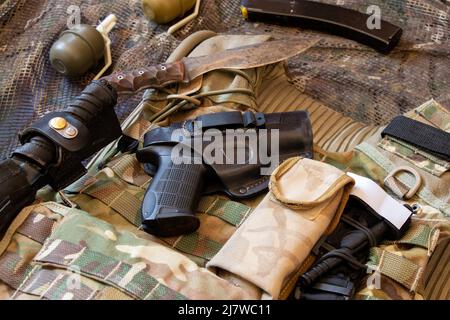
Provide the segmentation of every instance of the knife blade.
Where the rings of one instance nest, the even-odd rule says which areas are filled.
[[[173,63],[169,63],[145,67],[135,70],[118,72],[102,78],[110,83],[116,90],[120,94],[133,93],[144,89],[153,88],[161,88],[174,83],[184,82],[186,83],[206,73],[211,71],[225,68],[230,69],[249,69],[279,62],[300,54],[316,44],[318,40],[285,39],[265,42],[258,44],[239,47],[204,56],[196,57],[186,57],[179,61]]]

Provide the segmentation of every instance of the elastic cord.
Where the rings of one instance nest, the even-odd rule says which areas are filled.
[[[190,101],[183,100],[177,104],[172,106],[172,102],[168,104],[165,108],[154,114],[149,120],[151,122],[158,122],[162,120],[182,107],[186,105]],[[254,97],[254,93],[251,89],[237,88],[235,89],[230,89],[211,91],[197,94],[190,97],[196,99],[205,97],[225,94],[238,93],[247,94]]]
[[[222,71],[236,74],[246,79],[251,86],[253,87],[252,79],[251,78],[247,73],[243,71],[238,69],[223,68],[215,71]]]
[[[322,256],[318,262],[319,263],[329,258],[335,257],[342,258],[342,259],[347,261],[348,262],[352,265],[359,268],[366,268],[367,266],[363,264],[356,260],[353,256],[348,253],[348,249],[344,248],[340,248],[329,252],[323,256]]]
[[[363,232],[366,236],[368,240],[371,247],[373,247],[377,245],[377,241],[376,241],[375,237],[370,229],[361,224],[357,221],[347,216],[343,216],[342,219],[343,221],[357,229]]]

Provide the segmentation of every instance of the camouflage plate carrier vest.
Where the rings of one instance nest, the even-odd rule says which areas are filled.
[[[235,249],[233,235],[242,236],[258,219],[252,219],[252,214],[265,195],[245,202],[234,202],[221,195],[202,197],[196,212],[202,224],[196,232],[174,238],[156,238],[140,230],[140,206],[145,191],[151,180],[133,154],[115,154],[115,144],[96,155],[90,163],[88,174],[59,195],[47,190],[41,190],[37,203],[22,210],[0,244],[0,299],[286,299],[300,276],[315,260],[299,242],[297,247],[280,245],[269,253],[242,248],[241,267],[255,270],[254,276],[217,267],[227,264],[223,254],[226,248]],[[334,172],[341,182],[341,189],[333,190],[335,196],[329,199],[326,224],[316,226],[319,233],[329,232],[338,219],[342,202],[352,182],[342,176],[343,172],[350,171],[370,178],[389,190],[383,183],[385,177],[398,166],[405,165],[416,168],[424,179],[423,185],[408,203],[420,205],[421,209],[413,218],[411,227],[401,240],[371,248],[368,264],[378,275],[364,282],[357,295],[357,299],[402,299],[449,298],[448,273],[448,239],[450,230],[449,217],[450,164],[423,153],[419,153],[394,140],[381,139],[380,128],[365,125],[344,116],[307,96],[289,83],[283,62],[250,70],[220,70],[208,73],[187,85],[159,91],[149,89],[135,111],[122,125],[125,134],[141,141],[155,115],[168,104],[180,105],[179,111],[157,120],[161,125],[218,111],[251,110],[267,113],[300,110],[309,110],[314,132],[315,156],[325,172]],[[268,40],[268,36],[223,36],[204,31],[190,35],[171,55],[168,61],[175,61],[186,55],[197,56],[234,47]],[[450,112],[431,101],[406,115],[450,132]],[[269,227],[265,234],[282,239],[276,228],[283,230],[284,221],[267,222]],[[409,188],[413,182],[406,172],[395,177],[402,187]],[[249,248],[263,247],[265,237],[251,237]],[[286,262],[271,271],[273,259]],[[290,228],[294,237],[304,237],[299,230]],[[447,271],[446,282],[434,274]],[[271,279],[270,284],[262,281],[266,275]],[[303,250],[301,260],[297,250]],[[312,222],[315,217],[304,216]]]

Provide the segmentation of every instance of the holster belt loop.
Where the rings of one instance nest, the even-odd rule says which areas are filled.
[[[263,113],[255,113],[248,111],[242,113],[238,111],[231,112],[222,112],[220,113],[203,115],[196,118],[195,122],[201,122],[201,126],[203,130],[210,128],[214,128],[227,127],[252,127],[256,126],[259,127],[265,124],[265,118]]]
[[[231,112],[211,114],[203,115],[196,118],[195,122],[200,122],[203,129],[213,128],[217,128],[223,126],[242,125],[243,122],[241,112],[235,111],[236,112]]]

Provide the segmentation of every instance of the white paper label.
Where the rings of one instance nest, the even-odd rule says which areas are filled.
[[[390,196],[377,184],[373,181],[367,178],[351,173],[346,173],[356,181],[355,186],[351,189],[351,194],[359,198],[372,208],[372,209],[391,223],[399,230],[408,220],[411,215],[411,211],[398,202]]]

